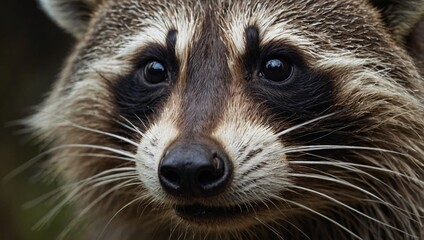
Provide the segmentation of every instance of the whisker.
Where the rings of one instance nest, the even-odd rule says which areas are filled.
[[[292,153],[309,151],[326,150],[360,150],[375,151],[380,152],[391,153],[401,155],[406,155],[406,154],[399,152],[398,152],[391,150],[379,148],[371,147],[356,146],[348,145],[310,145],[308,146],[301,146],[289,147],[285,148],[280,152],[285,153]]]
[[[61,233],[58,238],[59,239],[64,239],[69,232],[88,211],[90,210],[98,203],[110,194],[115,191],[126,186],[129,183],[139,179],[131,179],[124,182],[113,187],[107,191],[102,194],[92,202],[79,213],[69,224]]]
[[[122,160],[132,162],[136,161],[133,158],[123,157],[112,155],[96,153],[82,153],[80,154],[72,154],[64,156],[66,157],[87,157],[102,158],[113,159]],[[56,157],[55,159],[57,159]]]
[[[96,129],[83,126],[75,123],[69,120],[64,119],[60,118],[63,121],[76,128],[87,131],[100,134],[118,139],[130,144],[134,146],[138,146],[139,145],[135,142],[127,138],[120,136],[119,135],[103,131]],[[58,118],[57,116],[56,118]]]
[[[283,221],[291,226],[299,232],[305,237],[307,238],[305,239],[312,240],[306,233],[295,224],[291,222],[288,220],[283,219]],[[278,222],[275,223],[278,224]]]
[[[384,186],[385,186],[385,189],[390,189],[391,191],[391,196],[395,197],[396,195],[398,201],[403,201],[403,195],[402,195],[395,189],[391,186],[388,185],[388,184],[374,176],[366,172],[351,166],[347,163],[340,162],[336,162],[336,164],[333,164],[335,162],[324,162],[310,161],[312,162],[309,164],[315,165],[325,165],[338,167],[353,172],[357,174],[362,174],[366,176]],[[410,215],[413,214],[403,209],[396,206],[393,206],[398,212],[412,221],[417,222],[417,220],[411,218]],[[377,192],[379,191],[378,186],[377,187],[373,186],[369,186]],[[368,180],[370,179],[363,179],[363,182],[367,184]],[[337,160],[331,159],[327,159],[330,160],[336,161]],[[329,174],[321,172],[325,175]],[[316,162],[318,164],[313,164]],[[308,165],[309,163],[308,163],[304,165]],[[299,161],[295,161],[293,162],[297,162]],[[304,161],[300,161],[298,162],[302,162]],[[319,157],[321,156],[316,156]],[[323,158],[326,159],[328,158]]]
[[[90,144],[66,144],[68,145],[63,145],[63,147],[74,148],[88,148],[100,150],[104,150],[118,154],[129,158],[132,159],[133,162],[135,162],[135,155],[127,151],[113,148],[111,147],[98,145]]]
[[[331,162],[311,161],[290,161],[291,164],[320,165],[341,166],[350,166],[368,169],[378,171],[395,175],[406,179],[414,182],[420,185],[424,185],[424,181],[422,181],[416,178],[411,177],[400,172],[399,172],[389,169],[367,165],[354,163],[344,162],[339,162],[341,161],[335,162]],[[315,155],[314,156],[320,157],[322,156]]]
[[[276,137],[281,137],[281,136],[305,126],[315,122],[317,122],[324,119],[328,118],[336,114],[337,113],[331,113],[313,119],[300,124],[294,126],[284,130],[276,134]]]
[[[389,203],[389,201],[383,200],[378,199],[377,203],[380,204],[382,204],[388,207],[392,210],[395,211],[411,220],[416,221],[411,218],[411,216],[414,216],[414,214],[405,209],[402,208],[393,204]],[[322,174],[322,176],[326,176],[331,178],[334,179],[343,181],[345,180],[338,177],[327,172],[325,172],[314,169],[316,171]],[[370,186],[372,189],[376,191],[376,193],[383,195],[376,187],[372,186]],[[367,199],[366,200],[366,201],[371,202],[375,202],[375,200]],[[403,201],[402,197],[397,200],[399,201]],[[362,201],[365,201],[365,199],[362,199]],[[355,180],[358,180],[356,177]],[[357,186],[355,185],[351,184],[354,186]]]
[[[95,181],[100,181],[104,179],[110,178],[121,177],[121,175],[121,174],[111,174],[112,173],[118,172],[118,173],[123,171],[126,174],[132,173],[133,174],[138,174],[134,168],[130,168],[126,167],[124,168],[110,169],[103,171],[92,176],[76,182],[63,185],[58,188],[40,196],[35,199],[28,202],[23,205],[24,208],[31,208],[50,198],[51,196],[69,188],[73,188],[80,185],[84,184],[86,185],[91,183],[95,183]],[[128,176],[126,175],[122,175],[123,176]],[[91,181],[96,180],[93,182]]]
[[[174,223],[172,222],[176,219],[172,218],[170,220],[171,225],[170,223],[170,233],[168,239],[169,240],[171,240],[174,234],[177,230],[178,229],[178,225],[179,225],[181,221],[182,220],[176,221],[176,223]]]
[[[328,195],[324,193],[307,188],[299,186],[290,186],[293,188],[297,188],[297,189],[313,193],[320,196],[325,198],[346,208],[362,216],[375,222],[383,225],[387,227],[395,230],[405,234],[409,236],[413,236],[408,233],[404,231],[389,224],[383,222],[355,209],[352,207]]]
[[[285,199],[286,202],[290,203],[299,207],[306,210],[311,212],[329,221],[337,226],[348,233],[353,237],[360,240],[364,240],[361,237],[354,233],[346,227],[339,223],[335,220],[319,212],[308,207],[304,205],[291,200]]]
[[[120,121],[121,120],[114,119],[114,122],[127,129],[135,133],[140,134],[140,133],[139,129],[134,126],[131,126]]]
[[[134,125],[131,121],[124,117],[125,116],[120,115],[120,117],[124,119],[126,122],[132,126],[132,128],[134,128],[137,132],[138,133],[144,138],[146,138],[150,140],[143,132],[141,132],[139,128]],[[141,125],[142,123],[144,127],[147,128],[143,121],[137,116],[137,117],[140,121]]]
[[[315,174],[311,174],[291,173],[287,173],[287,176],[305,178],[309,178],[322,180],[331,182],[345,186],[351,187],[376,199],[382,203],[386,205],[388,205],[388,203],[379,197],[372,193],[364,189],[353,184],[343,180],[325,176]]]
[[[119,154],[121,155],[129,158],[131,162],[135,162],[135,155],[134,155],[127,151],[111,148],[113,147],[108,147],[104,146],[87,144],[65,144],[67,145],[63,145],[51,148],[43,152],[32,158],[6,175],[3,179],[4,182],[7,182],[21,173],[33,165],[38,161],[44,157],[56,151],[57,151],[68,148],[88,148],[108,151]]]
[[[146,128],[147,128],[146,124],[144,123],[138,115],[135,115],[136,117],[142,125]]]
[[[81,191],[82,188],[88,184],[86,184],[82,185],[70,192],[67,197],[66,197],[58,204],[53,208],[41,219],[33,226],[33,229],[38,229],[44,226],[45,225],[60,212],[61,209],[68,204],[76,197],[80,196],[88,192],[97,187],[105,185],[114,182],[127,179],[131,179],[131,182],[134,178],[134,176],[130,175],[122,175],[122,174],[118,176],[113,176],[114,178],[113,179],[110,175],[106,180],[95,183],[89,188],[85,189]]]
[[[255,217],[255,220],[262,224],[264,226],[275,234],[278,238],[279,239],[285,240],[284,239],[277,230],[268,224],[262,221],[257,217]]]

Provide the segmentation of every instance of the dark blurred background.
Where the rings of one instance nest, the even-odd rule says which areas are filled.
[[[52,23],[42,11],[35,0],[21,0],[17,1],[3,1],[0,10],[1,25],[0,46],[0,162],[0,240],[55,239],[68,223],[70,218],[65,211],[58,217],[53,219],[50,224],[38,230],[32,230],[33,226],[45,215],[52,206],[48,204],[39,204],[35,208],[23,209],[23,204],[55,188],[54,183],[46,184],[36,177],[41,168],[40,166],[34,166],[5,183],[4,176],[38,154],[40,150],[28,136],[16,133],[23,127],[15,126],[8,126],[11,121],[22,119],[30,114],[32,107],[40,103],[58,74],[65,57],[71,50],[74,42],[71,36],[66,34]],[[77,239],[75,236],[69,239]]]

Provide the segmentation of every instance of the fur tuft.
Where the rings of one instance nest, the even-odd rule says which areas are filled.
[[[403,43],[416,26],[419,21],[424,17],[424,0],[372,0],[372,3],[380,10],[383,19],[387,25],[390,30],[398,41]]]
[[[78,38],[82,37],[84,33],[87,29],[87,26],[92,14],[96,7],[103,0],[39,0],[40,4],[46,13],[61,27]]]

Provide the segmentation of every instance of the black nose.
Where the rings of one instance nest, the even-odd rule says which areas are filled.
[[[160,183],[165,191],[175,196],[182,197],[206,197],[216,195],[225,190],[230,180],[232,171],[232,165],[227,156],[217,144],[211,141],[203,141],[194,143],[190,142],[176,143],[170,148],[160,163],[158,171]]]

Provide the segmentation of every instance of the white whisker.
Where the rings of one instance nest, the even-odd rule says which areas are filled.
[[[146,135],[140,131],[140,129],[134,125],[131,121],[124,117],[125,116],[120,115],[121,119],[122,118],[135,129],[137,133],[139,133],[142,137],[146,138]],[[139,119],[141,124],[143,124],[144,127],[146,127],[140,118],[138,118],[138,116],[136,117]]]
[[[107,176],[103,178],[98,180],[94,179],[94,184],[89,188],[83,189],[83,187],[91,183],[89,181],[84,183],[71,191],[61,202],[54,207],[41,219],[34,225],[33,229],[38,229],[45,225],[60,212],[61,209],[72,201],[73,199],[93,190],[94,188],[102,186],[110,183],[127,179],[131,179],[132,182],[136,177],[133,175],[116,174],[116,175]]]
[[[117,211],[116,212],[110,219],[106,224],[105,226],[100,233],[96,239],[96,240],[100,240],[103,235],[108,227],[118,214],[124,210],[126,208],[140,200],[144,198],[145,197],[139,197],[131,201],[122,207]]]
[[[81,211],[79,213],[69,224],[61,233],[58,238],[59,239],[64,239],[68,233],[78,222],[82,217],[98,203],[106,197],[113,192],[126,186],[127,184],[139,179],[137,179],[131,178],[133,179],[128,180],[117,185],[113,187],[99,196],[86,207]]]
[[[330,177],[314,174],[291,173],[287,173],[288,176],[292,177],[309,178],[322,180],[327,181],[345,186],[347,186],[357,190],[370,196],[374,198],[384,204],[387,205],[388,203],[379,197],[372,193],[364,189],[353,184],[348,182],[341,179],[337,179]]]
[[[395,211],[405,216],[409,219],[411,219],[410,215],[411,216],[415,215],[414,214],[402,208],[391,203],[390,202],[380,198],[378,199],[377,200],[377,204],[381,204],[386,206]],[[339,180],[345,182],[343,178],[342,180],[341,178],[331,174],[330,173],[321,171],[314,169],[316,171],[322,174],[321,176],[331,177],[330,178],[330,179]],[[385,193],[381,193],[375,186],[370,186],[375,192],[385,197]],[[367,199],[366,200],[368,202],[375,202],[375,200]],[[360,189],[364,190],[360,192],[366,191],[365,190],[365,189],[357,187]],[[353,186],[357,186],[348,182],[346,182]],[[399,198],[398,201],[403,201],[402,198]],[[356,177],[355,180],[359,180]],[[362,199],[362,201],[365,201],[365,199]],[[369,190],[366,192],[370,192]]]
[[[65,147],[72,148],[85,148],[92,149],[103,150],[115,153],[129,158],[132,159],[131,161],[135,162],[135,155],[127,151],[113,148],[111,147],[98,145],[90,144],[68,144],[61,147],[63,148],[67,148]]]
[[[276,137],[281,137],[281,136],[305,126],[319,121],[330,117],[336,114],[337,113],[331,113],[313,119],[300,124],[294,126],[284,130],[276,134]]]
[[[356,146],[348,145],[310,145],[308,146],[302,146],[288,147],[283,149],[281,153],[289,153],[304,152],[308,151],[327,150],[358,150],[375,151],[389,153],[397,154],[401,155],[405,155],[405,154],[391,150],[379,148],[371,147]]]
[[[301,190],[313,193],[329,200],[333,202],[362,216],[375,222],[379,224],[381,224],[387,227],[411,236],[411,235],[404,231],[389,224],[383,222],[364,213],[359,211],[348,205],[326,194],[307,188],[299,186],[291,186],[291,188],[295,188]]]
[[[346,227],[339,223],[335,220],[321,213],[306,206],[302,204],[298,203],[294,201],[288,200],[286,199],[285,201],[292,204],[297,206],[301,208],[311,212],[329,221],[342,229],[348,233],[353,237],[360,240],[364,240],[361,237],[354,233]]]
[[[141,133],[138,128],[137,128],[133,125],[131,126],[122,122],[119,120],[114,120],[114,122],[115,122],[121,126],[135,133],[139,134]]]
[[[103,171],[92,176],[76,182],[63,185],[58,188],[47,193],[39,197],[24,204],[24,208],[31,208],[39,204],[48,199],[52,196],[67,189],[74,189],[76,185],[76,187],[78,187],[86,185],[100,181],[110,178],[116,178],[128,176],[132,176],[130,174],[138,175],[137,171],[133,168],[123,167],[125,168],[120,168],[110,169]],[[110,174],[112,173],[118,172],[122,172],[122,171],[126,173],[125,174]]]
[[[137,147],[138,145],[137,143],[119,135],[103,131],[87,127],[83,126],[80,125],[68,120],[64,119],[61,120],[64,121],[71,126],[76,128],[79,129],[91,132],[100,134],[118,139],[130,144]]]
[[[97,145],[85,144],[66,144],[64,145],[63,145],[51,148],[43,152],[32,158],[7,174],[2,180],[6,182],[9,181],[33,165],[38,161],[44,157],[52,153],[63,149],[70,148],[85,148],[103,150],[119,154],[125,157],[128,157],[127,161],[135,162],[135,155],[134,155],[127,151],[116,149],[110,147]]]
[[[277,230],[268,224],[262,221],[257,217],[255,217],[255,220],[262,224],[264,226],[272,232],[279,238],[277,239],[281,239],[284,240],[284,239]]]
[[[414,182],[420,185],[424,186],[424,181],[422,181],[416,178],[408,176],[400,172],[395,171],[390,169],[384,168],[368,165],[354,163],[344,162],[338,161],[340,162],[332,162],[312,161],[290,161],[291,164],[295,164],[314,165],[323,165],[338,166],[342,167],[343,166],[349,166],[367,169],[383,172],[395,175],[406,179]],[[316,156],[319,157],[321,156]]]

